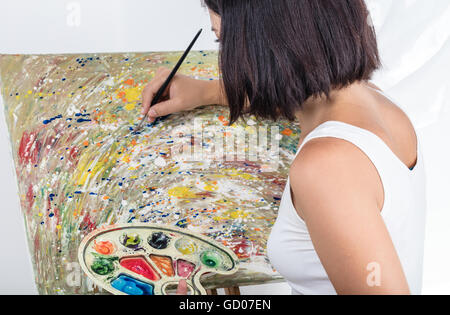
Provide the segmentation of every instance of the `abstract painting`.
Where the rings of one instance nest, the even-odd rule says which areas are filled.
[[[128,223],[147,223],[174,226],[200,233],[221,243],[232,250],[240,260],[240,270],[232,276],[205,276],[201,283],[207,288],[264,283],[282,279],[266,259],[266,242],[276,218],[280,199],[285,185],[289,167],[298,145],[300,129],[292,123],[282,121],[274,123],[249,117],[229,126],[227,108],[220,106],[205,106],[192,111],[174,114],[147,125],[137,136],[132,132],[139,122],[141,92],[160,66],[172,68],[180,56],[180,52],[136,53],[57,55],[0,55],[1,92],[12,148],[22,209],[37,286],[40,294],[99,294],[106,293],[91,283],[81,270],[77,260],[77,251],[83,237],[101,226]],[[219,79],[217,51],[197,51],[191,53],[179,72],[203,80]],[[239,147],[239,138],[245,143]]]

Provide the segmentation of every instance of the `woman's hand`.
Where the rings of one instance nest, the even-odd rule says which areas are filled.
[[[164,116],[181,111],[188,111],[200,106],[215,104],[223,104],[221,95],[221,86],[220,81],[216,80],[212,81],[200,80],[193,79],[187,76],[177,74],[172,80],[168,87],[163,95],[161,102],[151,107],[147,115],[150,122],[154,122],[156,118]],[[142,95],[142,107],[141,114],[145,115],[154,97],[159,89],[168,77],[172,70],[162,67],[158,69],[156,74],[152,81],[144,88]]]

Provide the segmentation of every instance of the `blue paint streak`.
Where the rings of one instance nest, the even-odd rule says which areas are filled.
[[[47,120],[45,120],[44,119],[43,124],[46,125],[52,122],[57,119],[61,119],[62,117],[61,113],[60,115],[53,117]]]

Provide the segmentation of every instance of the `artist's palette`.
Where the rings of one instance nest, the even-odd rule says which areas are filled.
[[[130,224],[126,225],[117,225],[99,229],[94,231],[84,238],[79,248],[78,258],[84,272],[98,285],[113,294],[143,295],[163,295],[174,294],[180,279],[186,279],[189,295],[207,294],[205,290],[201,285],[200,278],[204,273],[232,274],[237,271],[237,258],[231,250],[202,235],[174,227],[145,224]]]

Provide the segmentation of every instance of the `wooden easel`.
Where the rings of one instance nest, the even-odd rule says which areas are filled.
[[[241,295],[240,290],[238,286],[233,286],[235,287],[224,288],[225,292],[225,295]],[[211,290],[207,290],[207,294],[210,295],[218,295],[217,290],[218,289],[209,289]]]

